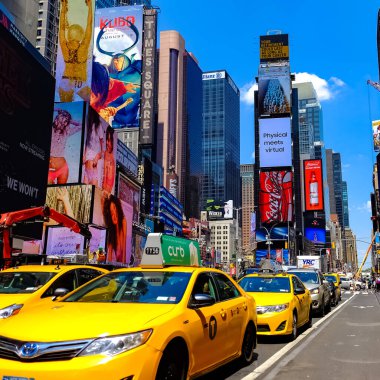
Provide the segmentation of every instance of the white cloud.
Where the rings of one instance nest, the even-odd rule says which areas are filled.
[[[258,88],[258,87],[257,83],[250,82],[250,83],[245,84],[240,90],[241,97],[241,101],[245,103],[250,105],[254,104],[254,90],[255,92]]]
[[[343,80],[336,77],[332,77],[327,80],[320,77],[315,74],[311,74],[306,72],[300,73],[295,73],[295,83],[311,82],[315,89],[318,97],[320,101],[325,101],[333,99],[340,91],[346,85]],[[241,94],[241,101],[245,103],[250,105],[254,104],[254,91],[258,89],[257,83],[249,82],[243,86],[240,90]]]
[[[328,80],[321,78],[315,74],[312,74],[304,72],[302,73],[296,73],[295,76],[296,78],[295,83],[299,83],[310,82],[312,83],[317,93],[318,97],[320,101],[330,100],[336,96],[339,92],[341,88],[345,86],[345,83],[340,79],[336,77],[332,77]]]
[[[357,207],[357,210],[362,211],[369,212],[370,214],[372,210],[371,206],[371,202],[369,199],[368,201],[360,206]]]

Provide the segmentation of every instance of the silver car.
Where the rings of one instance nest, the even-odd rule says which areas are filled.
[[[313,268],[298,268],[287,271],[298,276],[299,278],[309,290],[311,295],[312,301],[312,308],[314,314],[318,314],[323,317],[327,311],[328,313],[331,309],[330,290],[329,292],[328,281],[324,277],[322,273],[318,270]]]
[[[341,289],[343,289],[350,290],[350,289],[353,284],[352,280],[350,278],[346,277],[344,277],[340,276],[341,284]]]

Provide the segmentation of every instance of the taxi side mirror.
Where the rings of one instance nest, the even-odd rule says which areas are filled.
[[[65,295],[70,292],[69,291],[69,290],[65,288],[56,288],[54,292],[53,301],[57,300],[56,299]]]
[[[296,287],[298,288],[295,288],[294,293],[296,295],[304,294],[305,293],[305,289],[300,287]]]
[[[194,294],[191,299],[189,306],[192,309],[196,309],[207,306],[210,306],[216,303],[215,298],[209,295],[205,294]]]

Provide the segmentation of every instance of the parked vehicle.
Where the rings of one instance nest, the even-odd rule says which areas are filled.
[[[334,284],[337,289],[336,289],[338,296],[338,301],[342,300],[341,299],[341,281],[340,277],[338,273],[333,272],[331,273],[324,273],[324,277],[329,281],[333,281]]]
[[[340,279],[341,281],[341,289],[350,290],[352,285],[353,285],[353,281],[347,277],[342,277],[341,275]]]
[[[329,278],[327,278],[329,291],[330,291],[330,302],[331,306],[335,306],[337,305],[339,301],[338,288],[335,284],[333,280]]]
[[[310,291],[312,299],[312,304],[313,312],[322,316],[327,312],[331,311],[330,294],[328,287],[328,282],[324,278],[322,274],[318,269],[312,268],[296,268],[298,269],[293,269],[287,272],[298,276],[304,284]]]

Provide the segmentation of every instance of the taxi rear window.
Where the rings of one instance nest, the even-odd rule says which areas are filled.
[[[99,278],[88,284],[64,300],[62,302],[101,302],[124,303],[174,304],[180,302],[187,287],[191,274],[192,273],[156,271],[132,271],[128,272],[113,272]]]
[[[57,274],[54,272],[21,272],[0,272],[0,294],[12,294],[29,293],[33,293],[48,282],[52,278]]]
[[[261,292],[282,293],[290,293],[290,282],[288,277],[259,277],[247,277],[242,279],[239,284],[245,291],[250,292]]]

